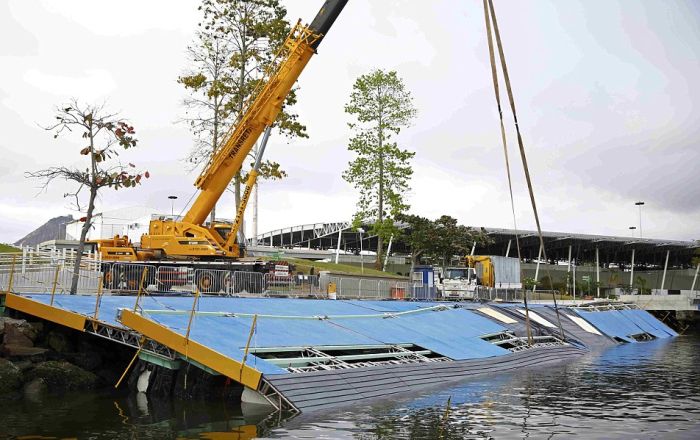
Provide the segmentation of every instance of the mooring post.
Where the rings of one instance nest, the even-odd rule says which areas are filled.
[[[51,294],[50,305],[52,306],[54,302],[54,298],[57,285],[58,278],[60,270],[60,265],[57,264],[56,267]]]

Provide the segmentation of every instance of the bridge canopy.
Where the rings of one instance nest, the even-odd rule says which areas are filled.
[[[635,254],[635,265],[650,268],[663,267],[667,253],[669,257],[668,267],[691,267],[691,261],[700,248],[700,242],[673,240],[560,232],[543,231],[546,255],[551,264],[568,261],[570,251],[571,258],[579,263],[596,261],[596,248],[598,252],[599,262],[603,265],[615,265],[623,267],[631,264],[632,249]],[[261,234],[254,240],[257,245],[286,248],[304,248],[320,250],[336,250],[340,239],[340,249],[347,252],[359,253],[361,239],[363,251],[377,252],[377,236],[353,230],[350,222],[345,222],[317,223],[287,227]],[[476,246],[475,255],[505,255],[516,257],[517,253],[515,240],[516,230],[508,229],[483,227],[490,240],[489,244]],[[539,253],[539,238],[536,231],[523,230],[518,232],[521,254],[524,261],[537,261]],[[400,238],[392,242],[392,254],[410,254],[410,249]],[[399,229],[406,230],[410,227],[400,223]],[[364,231],[369,231],[370,226],[363,226]],[[471,227],[477,231],[481,227]]]

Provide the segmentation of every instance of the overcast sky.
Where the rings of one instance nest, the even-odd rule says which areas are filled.
[[[541,219],[545,230],[629,236],[628,227],[639,223],[636,201],[644,200],[642,226],[645,237],[692,240],[700,236],[700,3],[693,1],[506,1],[495,1]],[[351,0],[300,78],[297,111],[310,139],[291,141],[272,136],[265,156],[282,164],[290,178],[260,185],[260,232],[306,223],[348,220],[355,210],[356,193],[340,176],[352,158],[347,149],[349,134],[343,109],[356,77],[374,68],[395,69],[415,98],[419,118],[398,137],[401,146],[416,152],[409,202],[413,213],[433,218],[446,213],[471,226],[513,227],[499,130],[490,75],[481,1]],[[76,213],[62,196],[71,187],[56,183],[43,192],[24,172],[79,160],[80,138],[55,139],[40,127],[51,123],[55,107],[74,97],[89,103],[105,102],[135,125],[141,146],[122,157],[150,171],[152,178],[135,190],[102,193],[98,211],[140,205],[170,212],[169,195],[177,195],[176,211],[193,195],[195,173],[188,172],[183,161],[193,138],[178,118],[183,117],[183,89],[175,82],[186,66],[185,50],[200,18],[196,1],[44,1],[0,0],[0,242],[13,242],[54,216]],[[514,172],[518,227],[535,227],[513,135],[509,138]],[[323,0],[285,0],[291,21],[310,22]],[[225,195],[216,213],[231,218],[234,212],[232,195]]]

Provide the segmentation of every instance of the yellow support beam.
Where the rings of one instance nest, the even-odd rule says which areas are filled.
[[[254,390],[258,389],[262,375],[262,373],[256,370],[188,338],[139,314],[127,309],[121,309],[120,321],[123,325],[136,331],[148,338],[154,340],[199,363]]]
[[[6,307],[26,313],[36,317],[62,325],[80,331],[84,331],[86,323],[86,317],[80,314],[42,303],[20,295],[10,293],[6,295]]]

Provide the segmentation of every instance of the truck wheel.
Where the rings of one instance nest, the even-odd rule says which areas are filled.
[[[207,271],[203,271],[198,274],[196,279],[196,283],[198,290],[202,293],[215,293],[220,291],[220,280],[211,272]]]

